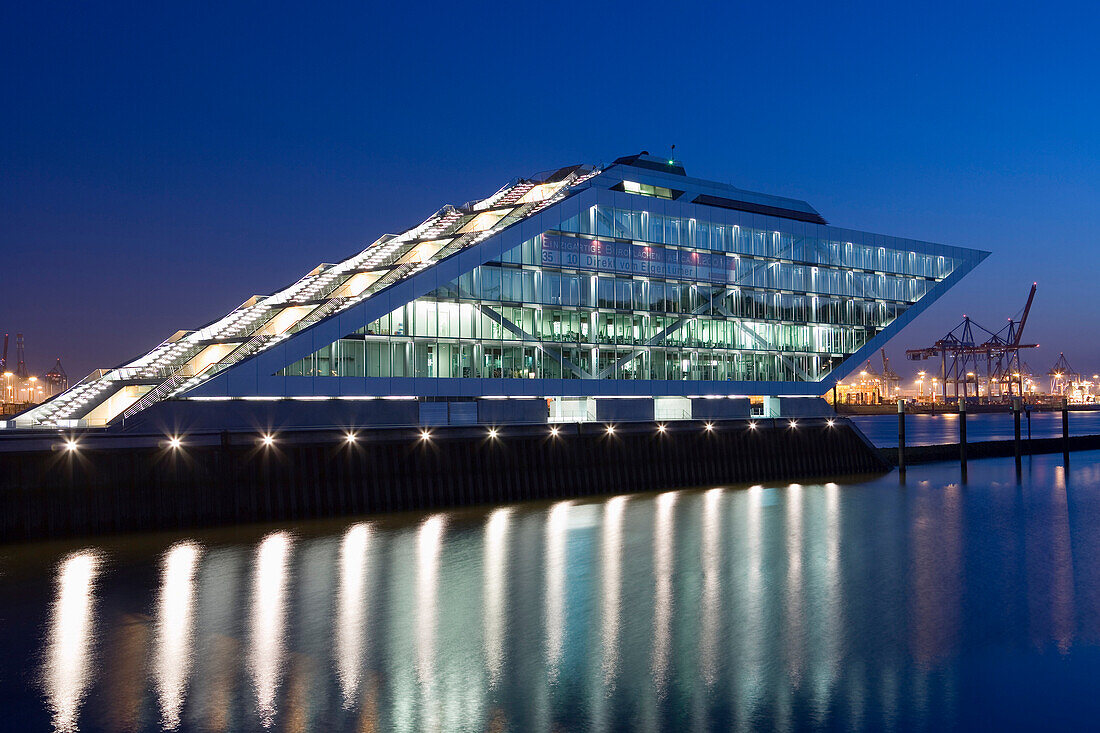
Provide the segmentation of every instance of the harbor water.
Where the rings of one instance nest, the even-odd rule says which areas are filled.
[[[912,446],[958,443],[959,437],[959,417],[957,413],[906,415],[906,444]],[[1014,436],[1014,416],[1010,413],[968,413],[967,418],[967,442],[1012,440]],[[898,443],[898,423],[897,414],[849,416],[853,423],[878,447],[896,447]],[[1059,411],[1031,411],[1031,438],[1058,438],[1062,436],[1062,417]],[[1100,411],[1089,410],[1085,411],[1069,411],[1070,436],[1100,435]],[[1024,440],[1028,437],[1028,416],[1021,413],[1021,435]]]
[[[1018,479],[1011,459],[973,461],[964,485],[954,464],[914,465],[902,483],[896,472],[863,480],[692,489],[568,502],[202,532],[0,547],[0,705],[7,726],[29,731],[190,730],[600,731],[609,730],[855,730],[1085,729],[1100,716],[1094,681],[1100,669],[1100,452],[1076,454],[1067,476],[1057,456],[1029,456]]]

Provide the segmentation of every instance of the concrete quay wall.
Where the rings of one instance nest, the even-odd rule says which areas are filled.
[[[209,526],[442,508],[783,480],[810,480],[886,471],[889,464],[848,420],[811,418],[713,421],[645,422],[612,425],[600,423],[501,426],[492,437],[485,426],[431,427],[426,438],[421,428],[362,430],[351,441],[342,430],[282,431],[267,446],[259,432],[207,433],[183,436],[177,448],[163,435],[42,434],[17,441],[0,440],[0,536],[4,542],[134,531],[174,530]],[[70,436],[77,447],[65,448]]]

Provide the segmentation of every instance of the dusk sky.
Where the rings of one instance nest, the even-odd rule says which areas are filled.
[[[920,4],[639,3],[381,4],[7,3],[0,26],[0,171],[0,333],[26,333],[28,368],[41,375],[60,354],[72,380],[139,355],[178,329],[202,326],[255,293],[271,293],[321,262],[337,262],[386,232],[404,231],[443,205],[484,197],[513,177],[578,162],[603,163],[645,149],[662,155],[673,143],[689,174],[811,202],[832,224],[992,251],[993,255],[889,344],[897,370],[910,372],[902,351],[933,341],[967,314],[995,328],[1021,309],[1032,280],[1040,285],[1027,336],[1043,347],[1024,358],[1043,375],[1062,351],[1081,372],[1100,371],[1096,274],[1100,260],[1100,14],[1095,6]]]

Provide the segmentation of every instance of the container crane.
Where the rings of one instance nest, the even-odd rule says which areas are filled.
[[[893,395],[896,388],[900,386],[901,379],[899,375],[890,368],[889,359],[883,347],[880,351],[883,367],[882,374],[882,378],[886,395],[884,396],[888,399]]]
[[[17,333],[16,337],[17,361],[15,372],[16,377],[21,380],[25,380],[29,378],[29,374],[25,362],[24,339],[23,334]]]
[[[1051,369],[1046,374],[1051,378],[1050,385],[1050,394],[1067,396],[1068,392],[1071,391],[1074,385],[1083,381],[1081,374],[1075,371],[1066,358],[1063,353],[1060,353],[1059,358]]]
[[[987,388],[987,395],[1000,397],[1013,395],[1013,384],[1019,396],[1024,395],[1020,355],[1020,349],[1036,348],[1039,344],[1023,344],[1022,337],[1038,285],[1033,282],[1019,322],[1009,318],[1007,325],[994,333],[966,316],[957,327],[929,347],[906,350],[908,360],[919,361],[939,357],[941,361],[939,375],[943,402],[947,401],[949,384],[953,386],[953,397],[967,399],[969,385],[973,383],[973,395],[978,396],[980,383],[984,378]],[[980,344],[977,339],[984,334],[988,336]]]

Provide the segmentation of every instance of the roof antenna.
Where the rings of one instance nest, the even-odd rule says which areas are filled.
[[[670,166],[675,165],[675,157],[674,153],[675,149],[675,145],[673,143],[670,150],[670,158],[668,162]]]

